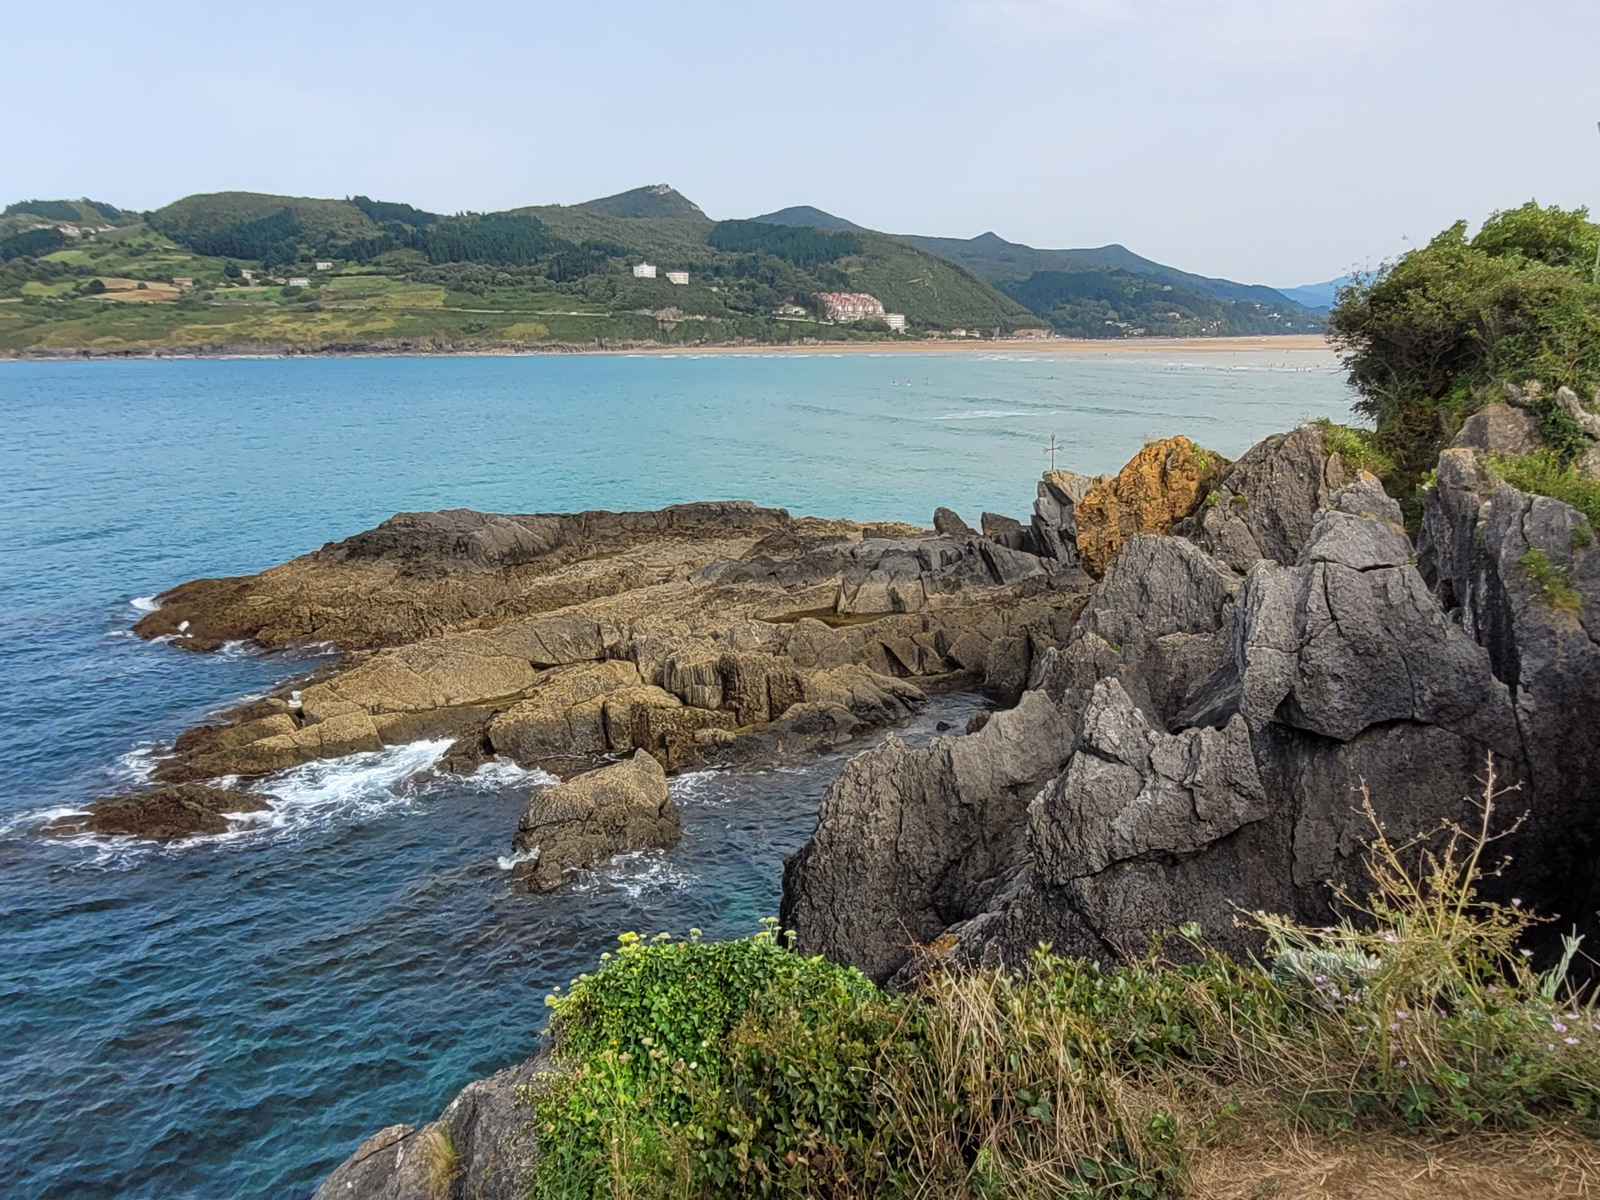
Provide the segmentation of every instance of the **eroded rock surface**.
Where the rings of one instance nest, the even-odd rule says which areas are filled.
[[[1223,522],[1180,524],[1187,537],[1134,534],[1125,540],[1063,643],[1041,655],[1018,708],[920,755],[886,748],[855,758],[822,802],[816,834],[786,867],[783,913],[806,945],[890,981],[918,968],[914,946],[931,944],[963,961],[1019,963],[1037,942],[1111,962],[1165,927],[1198,920],[1213,944],[1239,954],[1257,947],[1231,919],[1238,905],[1327,920],[1331,883],[1362,887],[1361,851],[1371,831],[1359,809],[1363,781],[1390,836],[1400,839],[1470,815],[1491,753],[1501,781],[1525,787],[1501,807],[1529,805],[1533,816],[1512,843],[1513,865],[1486,888],[1526,897],[1584,929],[1593,920],[1600,813],[1600,739],[1579,715],[1600,708],[1600,645],[1588,634],[1587,615],[1600,600],[1600,556],[1584,518],[1566,505],[1498,485],[1469,449],[1447,450],[1428,501],[1420,555],[1403,533],[1400,510],[1370,475],[1354,476],[1305,431],[1257,446],[1225,478],[1234,495],[1287,497],[1288,515],[1275,521],[1246,519],[1253,502]],[[1035,748],[1020,771],[976,752],[978,739]]]
[[[537,1089],[549,1071],[548,1057],[542,1054],[466,1086],[435,1121],[419,1127],[401,1124],[389,1126],[371,1136],[324,1180],[312,1200],[526,1200],[539,1153],[532,1108],[525,1102],[529,1089]]]
[[[1180,436],[1148,444],[1113,479],[1093,485],[1073,507],[1071,515],[1076,528],[1077,551],[1085,569],[1095,577],[1101,576],[1125,541],[1134,534],[1149,532],[1164,533],[1176,522],[1192,514],[1204,499],[1211,481],[1227,461]]]
[[[228,815],[270,810],[271,806],[266,797],[251,793],[192,784],[177,784],[140,793],[104,798],[91,803],[86,813],[59,818],[45,827],[45,832],[58,837],[82,833],[164,840],[225,832],[233,826]]]
[[[199,649],[244,636],[269,647],[328,638],[349,651],[339,663],[180,737],[155,772],[163,782],[194,782],[225,775],[256,776],[316,759],[445,735],[457,741],[446,762],[457,771],[495,754],[569,774],[604,756],[646,750],[672,771],[703,762],[772,756],[838,743],[902,718],[925,698],[920,686],[982,686],[1007,703],[1020,694],[1039,655],[1063,639],[1089,581],[1076,567],[980,536],[943,515],[950,537],[905,526],[865,527],[729,502],[630,514],[500,515],[465,511],[400,515],[369,531],[248,579],[198,581],[173,590],[138,630]]]
[[[636,850],[659,848],[676,843],[681,835],[679,812],[669,793],[665,773],[655,758],[640,749],[629,759],[535,791],[513,839],[513,849],[522,860],[514,869],[513,880],[529,891],[544,892],[557,888],[567,873],[596,866],[615,856]]]

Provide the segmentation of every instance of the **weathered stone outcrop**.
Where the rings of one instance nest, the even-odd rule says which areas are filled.
[[[164,840],[225,832],[232,827],[229,815],[271,810],[267,796],[194,784],[177,784],[140,793],[110,797],[94,801],[85,813],[62,817],[49,823],[43,831],[56,837],[82,833]]]
[[[1076,568],[980,537],[921,536],[910,526],[871,530],[732,503],[682,506],[661,513],[501,516],[463,511],[401,515],[368,532],[250,579],[200,582],[167,594],[164,625],[140,623],[147,636],[171,629],[191,647],[215,644],[223,631],[277,645],[312,627],[353,647],[400,641],[351,653],[310,678],[183,735],[155,772],[165,783],[262,774],[315,759],[442,735],[458,739],[447,763],[458,771],[492,753],[570,773],[599,755],[647,750],[672,771],[709,760],[784,753],[846,739],[902,717],[923,698],[913,679],[983,685],[1001,700],[1015,700],[1040,653],[1063,638],[1088,579]]]
[[[814,837],[787,865],[783,910],[802,943],[889,980],[915,967],[911,946],[934,943],[965,961],[1018,962],[1040,940],[1109,962],[1158,931],[1193,919],[1204,926],[1210,941],[1237,954],[1255,948],[1232,920],[1234,905],[1329,917],[1329,882],[1359,887],[1364,838],[1357,788],[1366,786],[1390,836],[1401,838],[1464,817],[1491,752],[1503,783],[1522,779],[1541,810],[1513,843],[1513,873],[1490,885],[1539,896],[1544,910],[1584,924],[1593,905],[1599,747],[1589,724],[1571,717],[1600,704],[1600,650],[1577,615],[1600,600],[1600,560],[1574,510],[1545,499],[1492,490],[1469,451],[1448,451],[1428,501],[1423,561],[1460,624],[1429,593],[1396,506],[1370,475],[1329,490],[1343,467],[1308,438],[1280,438],[1241,459],[1237,494],[1285,494],[1300,505],[1322,500],[1303,530],[1289,522],[1188,529],[1197,541],[1245,547],[1230,564],[1180,537],[1132,536],[1111,563],[1064,643],[1041,656],[1019,708],[918,757],[882,751],[856,758],[823,801]],[[961,744],[1027,714],[1049,751],[1040,749],[1022,773],[990,768],[987,757],[962,758]],[[1578,599],[1551,604],[1548,572],[1530,574],[1527,555],[1540,549]],[[1528,678],[1527,660],[1547,672],[1539,686]],[[900,830],[939,829],[939,836],[901,837]],[[999,727],[1011,741],[1028,740],[1017,727]]]
[[[785,866],[782,923],[801,932],[807,948],[858,966],[877,979],[887,978],[907,960],[909,944],[929,941],[953,923],[983,910],[1022,851],[1022,819],[1031,796],[1057,771],[1070,743],[1071,728],[1058,709],[1039,692],[1029,692],[1015,709],[997,713],[975,735],[936,739],[929,749],[912,750],[895,737],[851,760],[822,800],[816,834]]]
[[[556,889],[568,872],[591,868],[619,854],[675,844],[681,835],[679,813],[667,787],[665,772],[653,756],[640,749],[629,759],[535,791],[513,839],[513,849],[523,860],[514,868],[513,879],[520,886],[536,893]]]
[[[1202,503],[1212,480],[1227,461],[1180,436],[1148,444],[1111,480],[1094,485],[1074,506],[1071,514],[1077,530],[1077,550],[1086,571],[1098,578],[1126,540],[1137,533],[1165,533],[1173,523],[1189,515]]]
[[[1032,546],[1019,541],[1014,548],[1031,549],[1037,554],[1074,565],[1079,561],[1077,545],[1078,529],[1074,513],[1077,506],[1094,486],[1109,480],[1109,476],[1090,476],[1067,470],[1053,470],[1046,471],[1038,486],[1030,528]]]
[[[1426,491],[1418,564],[1460,626],[1483,648],[1496,678],[1508,689],[1514,714],[1512,724],[1526,763],[1526,791],[1513,802],[1529,809],[1528,825],[1513,851],[1521,859],[1525,898],[1590,930],[1600,901],[1600,741],[1593,716],[1600,709],[1600,553],[1590,521],[1573,507],[1549,497],[1525,494],[1497,479],[1488,465],[1467,449],[1453,448],[1441,454],[1435,485]]]
[[[402,1124],[386,1127],[370,1137],[323,1181],[312,1200],[526,1200],[539,1153],[532,1109],[523,1101],[531,1089],[537,1089],[550,1070],[547,1056],[542,1054],[466,1086],[434,1121],[418,1128]]]
[[[1334,491],[1343,486],[1350,474],[1339,456],[1328,454],[1320,427],[1312,424],[1263,440],[1219,474],[1199,509],[1180,523],[1176,530],[1241,574],[1248,571],[1254,562],[1265,559],[1287,566],[1294,564],[1311,531],[1313,519]]]

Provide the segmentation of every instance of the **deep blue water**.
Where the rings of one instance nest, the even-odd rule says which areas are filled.
[[[676,781],[686,832],[679,848],[624,860],[550,897],[511,894],[500,861],[534,778],[499,766],[462,781],[428,770],[442,747],[421,744],[299,769],[266,784],[289,803],[259,828],[175,847],[35,836],[40,816],[137,783],[143,748],[311,663],[288,656],[198,656],[128,637],[135,600],[197,575],[253,572],[407,509],[468,506],[509,512],[638,507],[739,496],[823,516],[920,521],[946,503],[974,522],[983,508],[1025,517],[1050,434],[1067,446],[1060,462],[1088,472],[1115,469],[1148,437],[1184,432],[1230,456],[1309,415],[1347,416],[1348,393],[1324,355],[1231,356],[718,356],[0,364],[0,882],[0,1189],[7,1197],[302,1198],[364,1135],[387,1123],[430,1119],[462,1084],[532,1052],[544,1019],[543,995],[587,966],[624,929],[742,935],[777,908],[780,859],[803,841],[839,755],[776,772],[707,772]],[[963,722],[973,698],[943,698],[910,731],[923,740],[937,719]]]

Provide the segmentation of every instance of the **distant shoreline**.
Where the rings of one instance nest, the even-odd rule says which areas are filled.
[[[453,347],[379,343],[331,346],[326,348],[268,347],[230,349],[219,347],[153,347],[110,350],[90,347],[0,351],[0,362],[82,362],[145,360],[536,356],[569,354],[590,355],[696,355],[851,354],[919,355],[1021,353],[1051,355],[1118,355],[1246,352],[1333,353],[1325,336],[1313,334],[1187,338],[1069,339],[968,339],[907,342],[668,345],[655,342],[592,344],[557,343],[545,347],[477,346]]]

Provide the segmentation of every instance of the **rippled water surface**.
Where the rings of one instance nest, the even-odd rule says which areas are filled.
[[[31,832],[45,815],[138,783],[149,748],[214,710],[316,663],[314,656],[194,655],[127,636],[139,600],[195,575],[250,573],[408,509],[466,506],[515,512],[648,507],[694,499],[743,497],[821,516],[928,521],[934,505],[1025,515],[1050,434],[1066,445],[1061,464],[1092,472],[1117,468],[1148,437],[1183,431],[1228,455],[1311,414],[1346,418],[1348,394],[1326,355],[1279,353],[1200,356],[720,356],[0,364],[0,735],[0,1177],[6,1197],[300,1198],[366,1134],[385,1124],[431,1118],[461,1085],[533,1051],[547,990],[585,968],[624,929],[742,935],[777,907],[781,858],[802,843],[841,754],[774,771],[699,772],[673,781],[685,818],[681,845],[624,859],[546,898],[512,894],[501,859],[536,776],[495,764],[464,780],[431,769],[444,745],[428,742],[296,769],[262,784],[284,803],[244,831],[172,847],[85,838],[53,842]],[[902,735],[925,741],[939,719],[962,724],[976,699],[942,697]]]

